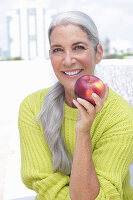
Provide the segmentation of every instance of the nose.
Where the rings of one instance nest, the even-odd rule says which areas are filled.
[[[73,56],[72,52],[68,51],[70,52],[65,52],[63,59],[63,65],[67,66],[65,67],[70,67],[71,65],[75,63],[75,58]]]

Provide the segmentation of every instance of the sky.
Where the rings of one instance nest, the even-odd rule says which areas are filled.
[[[84,12],[92,17],[97,26],[99,31],[99,35],[102,41],[105,38],[109,38],[112,42],[117,40],[116,45],[123,45],[119,42],[123,41],[123,44],[129,44],[129,46],[133,46],[133,1],[131,0],[66,0],[13,0],[0,0],[0,48],[6,48],[7,44],[6,19],[6,13],[7,11],[15,8],[22,7],[25,2],[27,2],[33,6],[35,1],[42,5],[42,7],[47,7],[47,9],[52,10],[64,11],[69,10],[79,10]]]

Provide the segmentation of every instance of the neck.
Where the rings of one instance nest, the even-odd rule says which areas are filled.
[[[73,91],[66,91],[65,89],[65,101],[67,105],[73,108],[75,108],[75,105],[73,103],[73,99],[76,99],[75,95]]]

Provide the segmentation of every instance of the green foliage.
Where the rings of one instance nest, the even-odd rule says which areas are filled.
[[[133,56],[133,54],[129,53],[127,53],[119,55],[115,54],[111,54],[107,56],[103,57],[103,59],[123,59],[127,56]]]
[[[15,57],[13,58],[9,58],[0,60],[1,61],[11,61],[24,60],[20,57]]]

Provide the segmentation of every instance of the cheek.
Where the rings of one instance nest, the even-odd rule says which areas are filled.
[[[87,54],[86,57],[84,54],[84,58],[83,56],[81,60],[80,58],[80,64],[85,67],[83,68],[88,71],[85,71],[90,74],[94,74],[95,67],[96,63],[95,61],[95,57]]]
[[[60,65],[59,60],[60,59],[51,58],[51,63],[54,70],[54,71],[58,70]]]
[[[82,57],[83,62],[89,65],[95,65],[96,63],[96,58],[95,54],[92,53],[84,55],[83,59]]]
[[[89,66],[92,61],[90,55],[87,54],[87,55],[82,56],[79,61],[82,65],[87,66]]]

